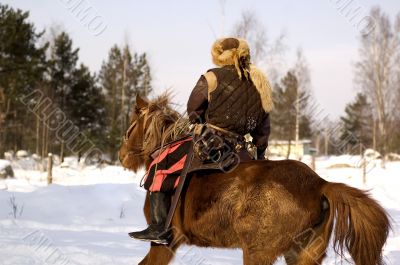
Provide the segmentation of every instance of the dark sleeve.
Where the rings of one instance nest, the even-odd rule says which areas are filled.
[[[187,105],[187,112],[191,123],[204,123],[205,121],[205,113],[207,109],[208,105],[208,84],[206,78],[203,76],[201,76],[193,90],[189,98]]]
[[[263,159],[265,151],[268,146],[268,141],[270,133],[270,122],[269,113],[265,113],[265,114],[261,123],[257,125],[257,126],[250,134],[253,138],[253,143],[256,145],[257,149],[257,156],[259,160],[262,156],[262,160]]]

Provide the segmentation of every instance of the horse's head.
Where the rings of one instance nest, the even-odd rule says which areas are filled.
[[[167,129],[179,119],[179,113],[172,109],[169,105],[169,98],[168,93],[152,101],[148,101],[137,95],[135,104],[132,112],[131,123],[123,138],[123,141],[119,151],[119,158],[123,166],[136,172],[140,167],[145,165],[151,161],[149,156],[153,150],[160,146],[163,138]]]

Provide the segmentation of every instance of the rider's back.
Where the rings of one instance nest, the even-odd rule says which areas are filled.
[[[261,123],[265,115],[265,111],[263,109],[260,95],[251,80],[243,79],[240,78],[235,67],[233,66],[224,66],[224,67],[208,70],[216,75],[217,85],[215,89],[209,92],[209,102],[206,114],[206,120],[207,122],[222,128],[236,133],[242,135],[249,133],[255,129],[257,125]]]

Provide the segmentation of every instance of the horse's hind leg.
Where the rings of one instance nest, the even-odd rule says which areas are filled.
[[[149,252],[145,257],[139,264],[140,265],[167,265],[170,263],[174,256],[175,252],[178,247],[177,245],[176,245],[172,247],[161,245],[152,244]]]
[[[326,254],[327,243],[323,241],[314,241],[314,242],[299,253],[298,258],[296,265],[318,265],[322,264],[323,259],[325,258]]]
[[[274,256],[268,255],[266,251],[250,251],[247,249],[243,249],[243,255],[244,265],[271,265],[274,263],[277,258],[274,254]]]
[[[296,265],[298,261],[298,253],[294,250],[290,250],[290,251],[285,253],[284,256],[285,260],[287,265]]]
[[[314,233],[314,231],[310,230],[312,233],[310,237],[307,237],[307,240],[301,241],[300,242],[295,240],[295,245],[291,250],[284,254],[285,260],[288,265],[318,265],[322,264],[322,261],[325,257],[326,249],[328,245],[328,241],[322,234],[318,233]]]

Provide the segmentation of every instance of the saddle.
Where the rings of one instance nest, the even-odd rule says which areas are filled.
[[[182,170],[180,174],[179,182],[175,192],[165,225],[165,230],[167,231],[171,225],[174,214],[177,207],[180,196],[182,192],[186,177],[188,173],[203,170],[218,170],[224,172],[229,172],[235,169],[238,164],[242,161],[240,156],[238,153],[244,150],[248,150],[246,144],[244,137],[210,124],[197,124],[192,127],[192,141]],[[248,156],[251,154],[247,151]]]
[[[244,137],[238,134],[223,129],[211,124],[196,124],[191,127],[191,134],[171,142],[167,143],[161,148],[159,148],[152,152],[151,156],[154,160],[160,153],[165,148],[185,139],[192,136],[193,144],[193,156],[188,169],[188,173],[203,170],[216,170],[224,172],[231,172],[240,163],[256,159],[256,147],[250,142],[246,141]]]

